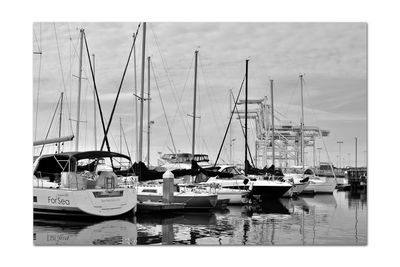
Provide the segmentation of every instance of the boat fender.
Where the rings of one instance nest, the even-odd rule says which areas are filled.
[[[243,184],[246,185],[247,185],[249,181],[250,180],[246,178],[243,180]]]

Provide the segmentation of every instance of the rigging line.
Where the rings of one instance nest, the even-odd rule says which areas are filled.
[[[74,63],[77,58],[78,60],[79,55],[78,54],[77,47],[79,42],[79,38],[74,38],[76,39],[76,43],[75,44],[71,41],[73,40],[71,34],[69,24],[68,22],[68,27],[70,43],[70,69],[69,73],[70,95],[70,100],[71,98],[71,90],[72,92],[71,85],[72,71],[72,66]],[[82,71],[84,72],[84,76],[87,77],[89,76],[84,67],[86,67],[85,63],[83,61],[83,66]],[[87,79],[87,80],[92,91],[94,92],[94,89],[90,83],[89,79]],[[72,53],[71,53],[71,46],[73,49],[73,53]],[[71,62],[71,58],[74,59]],[[79,32],[78,35],[79,37]],[[72,54],[72,57],[71,56],[71,54]],[[71,107],[71,102],[70,105]]]
[[[58,57],[60,65],[60,69],[62,78],[64,93],[66,94],[65,78],[64,77],[63,69],[61,57],[59,46],[58,37],[55,23],[53,23],[55,35],[56,42],[58,54]]]
[[[150,64],[152,69],[154,78],[158,92],[160,98],[161,104],[165,118],[167,126],[171,140],[174,149],[174,153],[177,154],[176,149],[175,142],[174,142],[171,130],[166,113],[164,104],[162,99],[161,92],[159,88],[155,72],[153,67],[153,63]]]
[[[118,151],[119,146],[117,144],[112,133],[110,131],[109,135],[110,135],[113,142],[116,148],[115,151]]]
[[[188,70],[186,75],[186,79],[183,87],[181,95],[180,95],[177,107],[175,111],[175,113],[172,118],[171,127],[173,127],[174,123],[175,123],[178,112],[180,112],[179,106],[180,107],[185,90],[189,77],[190,72],[194,61],[194,54],[193,54],[191,63]],[[187,129],[185,126],[185,122],[184,122],[181,114],[179,114],[182,121],[183,122],[186,135],[190,143],[190,137]],[[166,143],[165,141],[164,145]]]
[[[274,112],[278,113],[278,114],[287,119],[290,120],[286,115],[280,112],[275,108],[274,107]],[[282,120],[277,117],[278,116],[273,116],[276,118],[274,119],[280,120]]]
[[[180,96],[178,104],[180,105],[182,101],[183,96],[185,91],[186,85],[189,78],[189,75],[194,61],[195,55],[193,54],[191,63],[187,72],[186,79],[183,87],[182,92]],[[178,106],[173,117],[173,119],[171,123],[171,127],[173,127],[177,113],[179,112],[179,109]],[[188,139],[190,139],[189,135],[187,134]]]
[[[110,148],[108,139],[106,133],[103,115],[97,89],[96,84],[95,78],[91,61],[90,54],[86,38],[86,34],[84,32],[83,37],[84,35],[85,45],[86,49],[90,67],[92,79],[93,79],[93,83],[95,91],[98,108],[100,115],[103,131],[105,135],[106,143],[108,151],[110,152]]]
[[[243,125],[241,119],[239,115],[239,112],[237,107],[235,104],[233,112],[236,112],[237,114],[238,119],[240,123],[240,127],[242,130],[243,136],[245,136],[244,126]],[[250,158],[253,165],[253,167],[255,167],[252,155],[249,147],[248,142],[246,144],[247,149],[249,153]],[[233,100],[234,102],[235,100],[232,92],[231,96]]]
[[[104,138],[103,139],[102,144],[100,150],[102,150],[104,146],[106,139],[107,134],[109,130],[110,126],[112,122],[113,117],[115,110],[119,97],[122,87],[127,70],[133,50],[137,36],[140,27],[140,23],[137,28],[137,29],[134,40],[133,40],[132,44],[126,64],[121,80],[118,90],[117,94],[112,110],[108,123]]]
[[[71,100],[72,86],[72,57],[73,59],[72,52],[72,38],[71,36],[69,23],[68,23],[69,41],[69,75],[68,73],[69,81],[69,97]],[[68,105],[70,109],[72,108],[71,105],[71,103],[68,104],[70,105]],[[71,119],[70,117],[69,119]]]
[[[77,43],[75,45],[70,42],[70,46],[71,48],[71,43],[74,50],[75,53],[73,58],[76,59],[78,57],[77,53],[77,49],[76,47],[79,40],[77,40]],[[69,74],[70,80],[70,97],[71,95],[71,82],[72,72],[71,68],[72,64],[70,63],[70,70]],[[91,84],[89,79],[87,79],[88,84],[92,92],[95,93],[94,86],[93,88],[92,84]],[[86,77],[90,76],[87,73],[85,68],[82,68],[83,72],[84,72],[84,76]],[[86,67],[86,65],[83,61],[83,66]],[[72,38],[70,34],[70,39],[72,42]],[[71,62],[71,60],[69,61]]]
[[[187,120],[185,121],[183,117],[183,114],[186,114],[181,106],[177,101],[176,92],[177,91],[174,83],[169,73],[168,68],[166,61],[163,56],[161,52],[161,49],[159,44],[157,35],[156,34],[153,29],[152,25],[150,23],[151,32],[152,30],[153,35],[158,51],[160,55],[161,60],[165,73],[166,71],[168,81],[169,81],[172,91],[172,95],[179,111],[180,111],[180,116],[184,127],[188,137],[189,143],[190,141],[190,139],[187,128],[190,126],[187,126],[188,122]],[[183,112],[181,110],[182,108]]]
[[[39,24],[40,43],[39,45],[39,43],[36,36],[35,30],[33,30],[37,45],[40,53],[39,54],[39,61],[38,80],[37,94],[36,103],[36,110],[35,127],[35,131],[34,138],[36,141],[37,133],[37,125],[38,117],[39,99],[40,86],[41,74],[41,70],[42,56],[41,41],[42,27],[41,29],[42,24],[40,22]]]
[[[72,66],[75,62],[75,59],[78,58],[77,51],[76,47],[78,42],[79,42],[79,38],[76,38],[77,42],[75,47],[73,43],[73,38],[72,38],[70,29],[70,25],[71,24],[67,23],[68,27],[69,39],[69,75],[68,73],[69,81],[69,99],[72,99]],[[72,103],[67,101],[69,109],[72,109]],[[69,119],[71,119],[71,114],[69,114]],[[73,48],[74,50],[71,49]]]
[[[129,158],[131,159],[131,155],[130,153],[128,144],[126,138],[125,134],[122,123],[121,126],[122,132],[126,147]]]
[[[335,173],[333,168],[333,164],[331,159],[325,142],[321,131],[320,127],[318,127],[319,135],[321,136],[321,140],[323,144],[325,150],[329,163],[331,169],[336,182],[337,182]],[[312,115],[314,118],[314,119],[318,126],[319,125],[319,121],[315,112],[314,109],[311,109]],[[310,96],[308,93],[307,89],[304,90],[308,97],[310,98]],[[305,85],[305,80],[303,77],[303,81]],[[304,88],[306,88],[305,86]],[[314,141],[315,143],[315,140]]]
[[[39,44],[38,38],[37,38],[35,30],[33,28],[33,32],[34,36],[38,49],[39,54],[43,53],[42,52],[41,48]]]
[[[182,118],[183,117],[181,117],[186,135],[186,136],[188,139],[190,143],[190,139],[188,131],[186,127],[183,119]],[[151,65],[153,72],[154,76],[156,77],[155,71],[154,68],[156,65],[153,60],[151,63]],[[177,105],[177,112],[179,109],[179,105]],[[173,125],[171,123],[170,127],[172,128]],[[173,117],[173,121],[175,121],[175,117]],[[176,111],[175,115],[176,117],[176,113],[177,113]],[[165,111],[164,113],[166,114]],[[180,114],[181,116],[181,113]]]
[[[66,99],[65,99],[68,104],[67,94],[66,91],[65,80],[64,76],[62,63],[60,50],[59,47],[58,37],[55,23],[53,23],[55,35],[57,48],[59,62],[63,85],[63,91]],[[71,113],[69,105],[66,105],[68,110],[69,117],[71,118]],[[72,121],[70,119],[70,127],[73,134],[73,132]]]
[[[212,98],[210,98],[210,96],[208,88],[209,87],[204,77],[205,77],[204,68],[202,63],[201,56],[199,56],[199,61],[201,70],[203,75],[202,76],[203,80],[205,84],[207,96],[210,102],[212,102]],[[216,116],[212,116],[214,122],[218,131],[220,131],[220,123],[219,125],[216,119]],[[218,109],[216,113],[215,111],[215,105],[211,105],[211,107],[213,114],[224,114],[219,110]]]
[[[88,111],[87,113],[88,107],[88,99],[87,101],[88,95],[88,84],[87,82],[86,87],[85,94],[83,100],[84,112],[82,112],[85,116],[85,121],[88,122],[87,118],[88,116]],[[85,123],[85,135],[84,142],[86,148],[87,146],[87,129],[88,123]]]
[[[198,117],[199,115],[197,127],[195,134],[195,139],[196,141],[196,136],[201,136],[200,132],[201,128],[200,125],[202,120],[201,119],[202,115],[201,108],[201,94],[199,93],[197,96],[198,101],[197,99],[198,104],[197,108],[199,111]],[[197,147],[198,151],[201,151],[201,144],[202,143],[198,142]],[[199,92],[201,91],[200,88],[200,84],[198,83],[197,87],[197,91]]]
[[[51,129],[52,124],[54,120],[55,116],[57,112],[58,107],[61,99],[61,98],[60,96],[57,102],[57,104],[52,117],[48,130],[45,137],[45,140],[47,140],[49,133]],[[43,149],[45,145],[43,144],[39,155],[40,157],[43,151]]]
[[[42,53],[40,53],[39,56],[39,62],[38,79],[37,91],[36,102],[36,112],[35,127],[35,131],[34,138],[36,141],[37,133],[38,115],[39,103],[40,88],[41,74],[41,69],[42,57]]]
[[[39,36],[40,48],[40,52],[42,52],[42,23],[39,23]]]
[[[296,83],[295,88],[294,86],[290,92],[289,102],[288,100],[287,104],[288,103],[286,110],[286,112],[284,112],[284,114],[288,114],[290,106],[290,104],[294,95],[296,89],[297,89],[299,85],[299,80],[300,82],[299,78],[296,79]]]
[[[229,128],[231,124],[232,118],[234,113],[235,112],[231,111],[231,115],[224,135],[223,140],[220,147],[216,160],[214,164],[214,168],[215,167],[217,163],[223,147],[224,146],[224,142],[226,138]],[[245,81],[245,76],[244,76],[242,81],[241,84],[237,97],[235,102],[234,107],[235,108],[239,99],[240,94],[242,90],[244,81]]]

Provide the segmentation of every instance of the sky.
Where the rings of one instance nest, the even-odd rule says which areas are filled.
[[[300,123],[300,97],[299,74],[305,74],[304,95],[305,124],[316,126],[331,132],[323,141],[327,149],[321,153],[321,161],[328,161],[328,156],[336,166],[339,152],[338,141],[343,141],[341,148],[343,165],[354,165],[355,136],[358,140],[358,165],[365,165],[367,145],[367,24],[363,23],[151,23],[147,24],[146,41],[146,57],[150,55],[154,72],[150,71],[151,99],[151,143],[150,162],[155,165],[160,153],[169,153],[173,148],[165,119],[167,115],[176,149],[182,152],[191,152],[192,118],[187,115],[193,113],[194,51],[199,49],[197,103],[196,152],[209,154],[211,159],[215,161],[229,118],[229,89],[237,95],[245,72],[245,60],[249,58],[249,99],[259,99],[270,96],[269,80],[274,79],[274,98],[275,108],[283,122]],[[139,23],[33,23],[32,52],[42,51],[42,55],[33,54],[33,113],[33,140],[45,139],[60,93],[64,92],[62,123],[62,136],[75,133],[78,91],[79,29],[84,27],[90,52],[95,55],[96,82],[105,120],[108,122],[132,43],[132,35],[136,30]],[[110,144],[113,151],[120,151],[120,119],[123,127],[130,153],[135,156],[134,60],[132,55],[111,126]],[[93,86],[86,53],[84,53],[81,101],[80,150],[94,149],[93,96]],[[234,142],[234,161],[243,162],[244,139],[238,121],[234,120],[232,126]],[[137,91],[140,92],[142,33],[141,28],[136,45]],[[57,112],[48,138],[58,137],[59,115]],[[249,121],[249,146],[254,152],[254,122]],[[101,124],[97,113],[97,136],[99,144],[102,137]],[[143,142],[143,155],[147,156],[147,139],[145,131]],[[74,150],[74,141],[64,145],[64,151]],[[224,160],[228,159],[227,142],[221,155]],[[144,128],[147,132],[147,101],[144,116]],[[45,153],[54,153],[55,146],[45,147]],[[122,140],[122,152],[128,154],[124,140]],[[325,147],[321,140],[317,140],[317,147]],[[147,69],[145,75],[145,92],[147,92]],[[159,94],[166,109],[164,114]]]

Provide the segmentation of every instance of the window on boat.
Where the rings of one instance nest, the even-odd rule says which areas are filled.
[[[182,153],[178,155],[177,159],[177,163],[191,163],[192,158],[193,158],[192,154],[184,153]]]
[[[34,174],[38,179],[42,179],[47,180],[51,182],[59,183],[61,179],[61,172],[69,171],[70,167],[69,160],[69,156],[63,155],[48,155],[50,156],[45,156],[39,159],[36,166],[34,170]]]
[[[157,193],[157,189],[144,189],[143,188],[142,193]]]
[[[209,160],[208,155],[204,155],[200,154],[199,155],[195,155],[194,158],[195,161],[198,162],[203,162],[201,161],[205,162],[204,161],[208,162]]]
[[[98,174],[98,172],[106,171],[110,171],[118,173],[124,172],[128,173],[132,166],[131,162],[127,159],[122,157],[116,157],[108,158],[99,157],[95,158],[91,158],[83,159],[78,160],[77,165],[77,172],[90,172]]]
[[[303,173],[303,168],[286,168],[285,173],[290,174],[303,174],[304,172]]]
[[[237,175],[241,173],[234,167],[228,167],[224,169],[220,172],[228,173],[232,173],[230,174]]]

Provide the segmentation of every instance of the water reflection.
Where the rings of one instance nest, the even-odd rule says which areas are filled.
[[[38,245],[161,245],[174,245],[178,244],[193,245],[365,245],[367,241],[367,197],[361,193],[347,192],[339,192],[332,195],[319,195],[312,197],[300,197],[296,199],[283,199],[265,202],[258,205],[246,206],[233,206],[228,209],[209,212],[178,213],[165,216],[151,214],[139,214],[134,218],[129,218],[99,222],[59,221],[40,220],[34,219],[34,243]]]
[[[196,239],[214,234],[210,230],[210,226],[215,226],[217,223],[216,215],[211,212],[196,212],[194,213],[178,213],[170,215],[144,214],[140,214],[137,219],[139,225],[138,234],[138,244],[158,244],[160,243],[165,245],[180,244],[196,244]]]
[[[98,222],[82,221],[66,221],[43,219],[34,219],[34,244],[37,245],[136,245],[137,237],[136,223],[126,220],[110,220]]]

